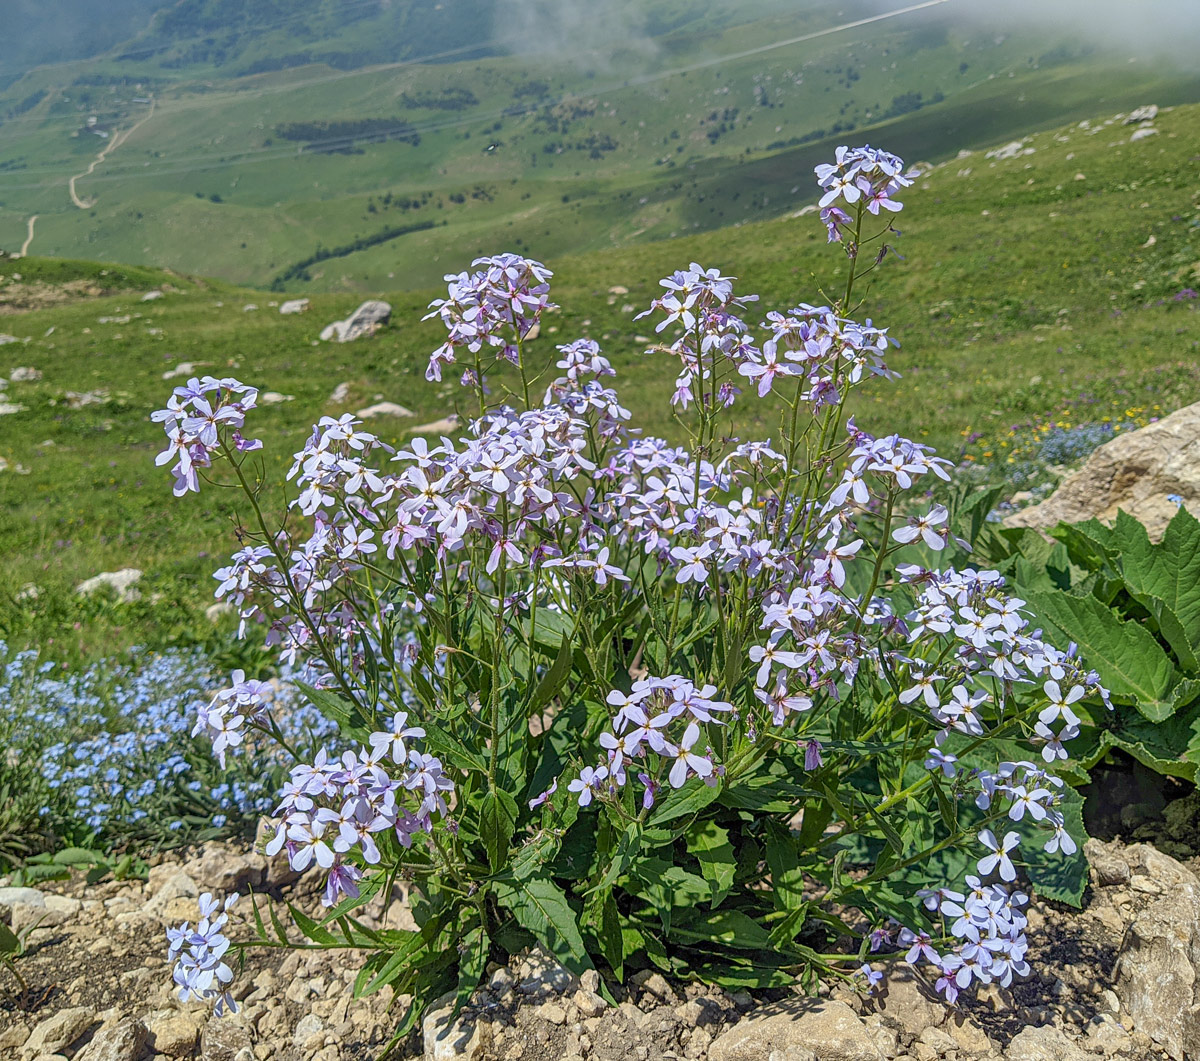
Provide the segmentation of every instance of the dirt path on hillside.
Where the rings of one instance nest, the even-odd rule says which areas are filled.
[[[153,116],[156,103],[152,98],[148,113],[128,130],[114,132],[108,142],[91,163],[85,172],[71,177],[69,181],[69,191],[70,197],[75,206],[81,209],[88,209],[95,204],[96,200],[84,201],[77,195],[76,184],[77,180],[90,176],[94,171],[120,143],[127,141],[132,134]]]
[[[39,215],[35,214],[28,219],[27,226],[27,235],[19,253],[22,258],[26,256],[30,246],[34,237],[34,227]]]

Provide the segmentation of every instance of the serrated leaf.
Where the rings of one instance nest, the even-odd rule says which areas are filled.
[[[1117,613],[1093,597],[1078,597],[1065,593],[1033,593],[1028,595],[1029,602],[1040,617],[1051,624],[1066,638],[1077,643],[1084,663],[1099,672],[1101,681],[1118,700],[1133,701],[1139,712],[1152,721],[1161,721],[1170,715],[1172,707],[1166,702],[1170,690],[1179,677],[1171,662],[1151,633],[1143,626],[1135,622],[1122,620]]]
[[[480,807],[480,833],[486,849],[490,866],[494,873],[499,871],[506,862],[510,843],[515,829],[518,813],[516,802],[508,792],[497,789],[484,793]]]
[[[592,967],[580,932],[576,913],[569,904],[563,892],[551,881],[544,879],[532,879],[509,882],[499,881],[494,884],[497,901],[512,912],[519,923],[539,940],[566,967],[577,974]]]
[[[700,864],[702,876],[712,885],[711,905],[715,909],[727,895],[733,884],[736,868],[736,857],[726,829],[711,821],[706,820],[693,823],[685,832],[685,839],[688,852],[695,856]]]

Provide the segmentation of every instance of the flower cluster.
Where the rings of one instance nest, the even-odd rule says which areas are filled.
[[[734,710],[732,704],[713,698],[717,688],[711,684],[699,688],[678,674],[663,678],[645,678],[634,681],[628,693],[613,689],[607,696],[607,704],[617,709],[612,720],[611,732],[602,733],[599,740],[605,756],[602,765],[585,769],[567,787],[577,794],[581,807],[590,804],[595,793],[612,796],[627,783],[629,770],[633,770],[642,787],[642,807],[652,807],[664,772],[672,788],[679,789],[691,778],[699,778],[710,784],[724,773],[722,767],[714,761],[712,747],[700,747],[703,724],[723,725],[720,715]]]
[[[897,192],[913,183],[915,173],[905,173],[903,160],[894,155],[865,145],[858,148],[839,147],[835,153],[835,163],[816,166],[817,182],[825,192],[819,201],[822,222],[827,226],[829,242],[842,241],[844,232],[851,239],[856,241],[856,223],[851,216],[835,204],[840,199],[850,207],[860,203],[869,214],[878,215],[881,209],[897,213],[903,206],[894,197]]]
[[[314,864],[327,873],[323,903],[334,906],[341,894],[357,898],[362,871],[355,861],[374,867],[382,858],[375,836],[389,830],[403,847],[409,848],[415,835],[433,832],[433,815],[447,815],[446,795],[455,789],[437,758],[408,747],[408,740],[425,736],[423,728],[407,725],[407,713],[395,712],[390,729],[371,734],[370,747],[344,753],[340,760],[331,759],[323,748],[312,762],[294,766],[275,813],[280,818],[273,839],[267,844],[266,853],[272,856],[285,849],[290,866],[301,873]],[[384,765],[389,759],[404,771],[393,781]]]
[[[548,298],[548,281],[553,274],[540,263],[512,254],[477,258],[472,264],[477,271],[446,275],[449,297],[430,302],[431,311],[424,319],[439,316],[448,328],[448,339],[430,358],[425,378],[441,381],[442,365],[455,363],[463,350],[475,356],[475,367],[464,370],[462,381],[464,385],[483,385],[475,373],[484,371],[477,358],[486,346],[494,348],[498,357],[517,365],[521,343],[539,320],[542,313],[553,307]]]
[[[194,930],[187,921],[175,928],[167,930],[169,960],[174,960],[173,979],[178,988],[178,996],[182,1002],[197,1001],[215,1001],[215,1014],[220,1016],[237,1011],[237,1006],[227,988],[234,976],[224,957],[231,943],[222,931],[228,921],[228,913],[240,896],[236,893],[229,894],[223,904],[209,893],[203,893],[198,900],[200,917]]]
[[[261,448],[261,441],[244,438],[240,432],[244,425],[245,413],[256,407],[258,391],[231,378],[218,379],[206,376],[200,379],[192,377],[184,386],[176,387],[165,409],[154,412],[151,419],[164,425],[169,445],[156,458],[157,466],[177,461],[171,470],[175,478],[174,491],[176,496],[199,491],[198,470],[211,466],[214,455],[225,445],[231,445],[236,452],[242,453]]]

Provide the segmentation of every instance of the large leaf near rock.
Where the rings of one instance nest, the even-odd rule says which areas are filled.
[[[1162,634],[1185,669],[1194,673],[1198,668],[1197,657],[1200,650],[1200,523],[1182,506],[1168,525],[1161,541],[1153,544],[1145,527],[1126,513],[1119,513],[1109,541],[1117,552],[1120,569],[1131,595],[1155,616]]]
[[[1084,660],[1100,674],[1101,681],[1116,699],[1133,703],[1142,715],[1153,722],[1160,722],[1169,717],[1175,707],[1170,694],[1181,677],[1151,632],[1136,622],[1122,620],[1117,613],[1093,597],[1079,597],[1064,593],[1031,593],[1028,602],[1040,618],[1055,628],[1065,639],[1076,643]]]

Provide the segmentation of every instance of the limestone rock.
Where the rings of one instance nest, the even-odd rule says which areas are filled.
[[[361,305],[347,319],[332,322],[320,333],[320,340],[327,341],[350,342],[363,336],[372,334],[391,318],[391,306],[387,302],[376,300],[368,300]]]
[[[1039,1027],[1027,1027],[1010,1042],[1006,1052],[1007,1061],[1089,1061],[1091,1055],[1071,1040],[1060,1028],[1050,1025]]]
[[[307,311],[309,307],[309,299],[305,298],[289,300],[282,303],[279,308],[280,315],[286,315],[299,314]]]
[[[143,571],[135,568],[127,568],[112,572],[102,572],[76,585],[77,594],[87,596],[106,588],[112,588],[119,602],[128,603],[137,599],[141,595],[134,585],[142,578]]]
[[[23,382],[33,382],[41,379],[43,375],[41,371],[33,367],[25,366],[14,368],[9,378],[12,383]]]
[[[1145,879],[1155,884],[1163,895],[1136,914],[1126,933],[1116,962],[1114,990],[1137,1030],[1146,1034],[1176,1061],[1200,1055],[1200,878],[1175,860],[1145,845],[1134,845],[1125,851],[1133,865],[1133,880]]]
[[[200,893],[196,881],[184,870],[175,867],[175,872],[156,889],[143,911],[146,915],[160,917],[166,914],[167,908],[175,899],[196,899]]]
[[[255,851],[245,852],[224,843],[210,842],[203,846],[199,855],[184,864],[181,873],[190,879],[195,885],[215,894],[228,894],[236,891],[245,894],[248,889],[260,890],[267,876],[267,859]],[[185,886],[180,895],[187,894]]]
[[[1139,107],[1130,112],[1123,122],[1126,124],[1136,124],[1145,121],[1151,121],[1155,119],[1160,111],[1157,105],[1152,104]]]
[[[86,1047],[76,1056],[75,1061],[139,1061],[148,1038],[148,1029],[142,1021],[132,1018],[125,1018],[117,1023],[100,1029]]]
[[[28,1057],[59,1052],[63,1049],[69,1047],[82,1037],[95,1020],[95,1014],[92,1009],[85,1007],[76,1007],[62,1010],[38,1024],[22,1048],[23,1054]]]
[[[739,1023],[716,1039],[709,1048],[709,1061],[762,1061],[765,1057],[777,1061],[886,1061],[888,1044],[877,1043],[868,1029],[849,1006],[842,1002],[797,1000],[768,1007]]]
[[[17,905],[27,906],[42,909],[46,908],[46,895],[38,889],[26,887],[2,887],[0,891],[0,920],[11,924],[12,910]]]
[[[441,419],[424,424],[415,426],[411,430],[411,434],[443,434],[453,430],[458,426],[459,422],[457,416],[451,416],[446,418]]]
[[[169,1012],[150,1023],[150,1043],[156,1052],[174,1058],[190,1056],[194,1050],[201,1030],[205,1022],[206,1014],[198,1012]]]
[[[202,1061],[234,1061],[243,1050],[253,1050],[253,1041],[250,1031],[234,1017],[214,1017],[210,1018],[203,1028],[200,1039],[200,1051]]]
[[[384,401],[372,405],[357,412],[356,415],[363,420],[381,416],[402,417],[410,417],[414,415],[409,409],[392,402]]]
[[[140,300],[142,302],[148,302],[155,301],[163,297],[163,292],[159,290],[153,290],[145,293]]]
[[[541,996],[572,991],[581,985],[577,977],[539,947],[534,947],[521,964],[519,971],[518,991],[525,995]]]
[[[422,1022],[422,1027],[425,1061],[482,1061],[489,1056],[492,1043],[491,1025],[474,1022],[461,1015],[451,1023],[450,1016],[453,1010],[455,994],[451,992],[432,1003]]]
[[[350,383],[343,381],[338,384],[331,393],[326,401],[330,404],[342,404],[348,399],[350,391]]]
[[[878,992],[871,996],[875,1011],[885,1018],[897,1022],[908,1034],[919,1035],[927,1028],[940,1026],[947,1018],[947,1008],[930,986],[910,966],[897,964],[885,977]]]
[[[1120,434],[1094,451],[1081,468],[1069,475],[1046,501],[1009,515],[1004,525],[1049,529],[1060,521],[1079,522],[1093,517],[1108,523],[1123,509],[1146,525],[1153,540],[1159,539],[1178,506],[1168,495],[1179,498],[1192,512],[1200,512],[1200,403],[1195,403],[1139,430]]]

